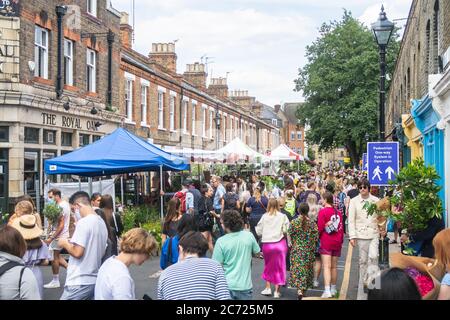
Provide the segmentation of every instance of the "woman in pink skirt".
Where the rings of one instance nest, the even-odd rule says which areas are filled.
[[[272,293],[271,288],[271,284],[275,285],[274,298],[280,298],[280,286],[285,285],[286,283],[286,257],[288,250],[286,239],[286,236],[289,225],[289,221],[286,215],[279,212],[279,208],[278,201],[273,198],[269,200],[267,212],[263,215],[255,229],[257,234],[263,238],[261,240],[264,259],[264,271],[261,278],[266,281],[266,287],[260,294],[270,296]]]

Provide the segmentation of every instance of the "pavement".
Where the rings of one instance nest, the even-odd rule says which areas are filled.
[[[352,248],[349,244],[348,238],[345,238],[341,256],[338,262],[338,280],[337,287],[339,294],[338,300],[366,300],[367,296],[363,293],[362,286],[359,282],[358,254],[356,248]],[[157,284],[161,271],[159,265],[159,257],[152,257],[141,266],[131,266],[130,271],[131,275],[135,282],[136,299],[141,299],[145,293],[153,299],[157,299]],[[264,268],[263,259],[253,258],[252,265],[253,295],[253,300],[271,300],[275,298],[263,296],[259,293],[265,288],[265,282],[260,278]],[[44,300],[59,300],[62,294],[66,275],[66,270],[61,267],[60,274],[61,287],[57,289],[44,289]],[[324,288],[323,281],[323,275],[319,279],[320,284],[318,288],[308,290],[305,295],[305,299],[320,299]],[[281,290],[281,300],[297,300],[297,295],[296,289],[292,289],[284,286]],[[49,282],[52,278],[51,266],[40,267],[43,274],[44,284]],[[399,252],[400,248],[398,244],[390,244],[390,252]],[[392,234],[389,238],[393,239]]]

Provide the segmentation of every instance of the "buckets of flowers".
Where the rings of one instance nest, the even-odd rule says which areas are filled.
[[[396,267],[405,270],[415,281],[423,300],[435,300],[439,294],[440,286],[440,282],[445,274],[445,267],[436,260],[429,258],[412,256],[408,256],[401,253],[393,253],[390,255],[391,267]]]

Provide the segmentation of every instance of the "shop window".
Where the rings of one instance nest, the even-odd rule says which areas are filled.
[[[40,129],[36,128],[25,127],[25,143],[34,143],[38,144],[39,142],[39,133]]]
[[[3,127],[0,127],[0,142],[8,142],[9,140],[9,127],[5,126],[1,126]]]
[[[36,194],[36,185],[39,180],[39,151],[33,151],[25,150],[24,155],[24,188],[25,194],[34,195]]]
[[[89,135],[81,134],[79,136],[79,146],[81,147],[89,144],[90,143],[90,139]]]
[[[43,151],[42,155],[43,161],[44,164],[45,162],[45,160],[55,158],[57,155],[56,151]],[[48,175],[47,178],[50,182],[55,183],[57,182],[57,176],[55,175]]]
[[[102,137],[103,136],[93,135],[92,138],[92,142],[94,142],[100,140]]]
[[[56,144],[56,131],[50,130],[44,130],[43,133],[44,144]]]
[[[73,144],[72,141],[73,134],[70,132],[61,132],[61,145],[64,146],[72,147]]]

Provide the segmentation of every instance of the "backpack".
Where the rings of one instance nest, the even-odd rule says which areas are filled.
[[[230,210],[237,209],[236,200],[237,202],[235,195],[232,193],[226,193],[224,196],[224,210]]]
[[[167,238],[162,247],[160,261],[160,266],[162,270],[166,269],[166,268],[175,263],[178,262],[178,258],[179,254],[178,248],[179,238],[177,234],[176,236]]]
[[[174,199],[175,197],[179,199],[180,199],[181,205],[182,214],[186,212],[186,192],[180,191],[176,193],[175,192]]]
[[[285,204],[284,210],[285,208],[286,212],[288,212],[291,217],[294,217],[296,208],[296,201],[293,197],[292,199],[286,199]]]
[[[22,268],[20,272],[19,280],[18,285],[18,296],[20,301],[21,297],[20,299],[21,289],[21,287],[23,274],[26,267],[23,265],[19,263],[12,261],[6,263],[0,267],[0,277],[5,273],[11,269],[17,266],[21,266]]]

